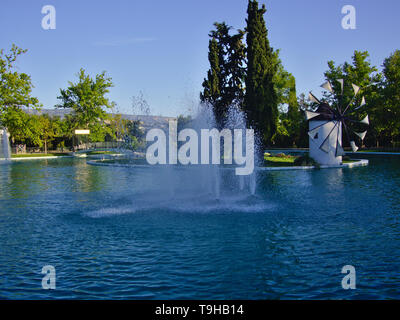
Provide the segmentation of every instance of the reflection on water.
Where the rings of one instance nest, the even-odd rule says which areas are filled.
[[[298,299],[343,298],[399,298],[400,236],[399,216],[400,208],[400,161],[396,158],[371,157],[369,167],[307,171],[276,171],[259,174],[256,196],[235,192],[236,186],[223,190],[220,201],[210,196],[210,192],[185,188],[171,197],[167,192],[169,185],[153,170],[88,166],[83,159],[62,159],[18,162],[0,168],[0,298],[87,298],[96,299],[113,298],[164,299],[195,298],[226,299],[257,299],[280,298]],[[345,292],[341,287],[341,267],[347,264],[355,265],[357,272],[357,290]],[[55,265],[57,272],[57,289],[52,291],[41,290],[41,267],[47,264]],[[182,177],[182,181],[190,181],[190,177]]]

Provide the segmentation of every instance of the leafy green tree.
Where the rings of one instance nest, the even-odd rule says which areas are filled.
[[[277,101],[278,105],[286,104],[287,105],[289,101],[289,95],[290,87],[292,84],[292,78],[294,79],[293,75],[286,70],[285,69],[279,56],[279,50],[273,51],[273,63],[275,64],[276,72],[273,79],[275,89],[277,96]]]
[[[381,80],[381,75],[376,67],[370,64],[368,51],[355,51],[352,57],[352,63],[346,62],[343,64],[336,66],[334,61],[328,61],[328,69],[324,74],[326,79],[331,82],[334,93],[324,93],[329,103],[334,104],[338,101],[342,101],[342,105],[348,105],[351,101],[354,95],[352,84],[355,84],[361,88],[357,98],[356,102],[361,103],[362,96],[370,95],[376,92],[376,86]],[[340,79],[344,79],[344,86],[343,97],[341,93],[341,85],[337,80]]]
[[[376,121],[380,124],[379,128],[381,137],[392,145],[399,142],[400,134],[400,50],[397,50],[383,61],[383,77],[381,89],[381,96],[380,103],[377,103],[373,111]],[[385,138],[381,136],[385,134]]]
[[[69,82],[69,87],[66,89],[60,89],[60,96],[57,97],[63,102],[55,106],[59,108],[73,109],[73,116],[69,119],[73,124],[73,129],[80,128],[90,129],[91,133],[89,137],[90,141],[104,141],[105,136],[110,133],[104,121],[109,118],[104,108],[111,109],[115,106],[115,102],[110,102],[108,98],[105,96],[113,85],[111,78],[107,76],[105,72],[96,75],[95,80],[86,74],[84,69],[81,69],[78,75],[79,79],[77,83]]]
[[[8,107],[6,112],[2,113],[2,120],[4,124],[6,124],[7,128],[9,132],[13,143],[24,144],[28,141],[32,139],[34,134],[31,129],[31,121],[30,116],[18,107]]]
[[[5,53],[3,49],[0,50],[0,126],[1,122],[5,127],[12,127],[15,133],[18,131],[18,135],[21,135],[25,128],[16,126],[24,125],[27,120],[22,112],[20,112],[23,107],[32,107],[36,108],[40,107],[38,99],[31,96],[33,86],[30,75],[16,71],[15,64],[19,56],[27,52],[27,51],[20,48],[13,44],[9,53]],[[19,120],[18,117],[22,117]]]
[[[277,97],[279,114],[277,126],[277,129],[272,138],[273,144],[283,147],[289,147],[298,146],[300,142],[300,127],[303,120],[300,111],[297,99],[296,86],[296,81],[293,75],[287,71],[285,69],[279,57],[279,50],[274,51],[274,58],[276,66],[276,72],[273,80]]]
[[[247,61],[246,92],[244,102],[244,107],[250,126],[252,126],[261,139],[261,143],[265,146],[271,143],[271,139],[276,131],[278,119],[278,98],[274,83],[274,79],[277,69],[276,57],[273,50],[270,46],[268,38],[268,33],[263,16],[267,12],[264,4],[260,9],[257,1],[249,0],[247,12],[248,13],[247,24]]]
[[[142,148],[145,146],[144,133],[143,129],[142,129],[140,121],[135,121],[128,120],[126,123],[124,141],[124,147],[131,150],[137,150]]]
[[[331,82],[333,89],[333,93],[325,93],[325,98],[332,106],[339,102],[345,109],[349,104],[360,105],[362,97],[365,97],[367,104],[366,106],[351,114],[352,118],[356,118],[360,119],[369,114],[371,124],[373,124],[368,131],[366,140],[371,141],[377,138],[377,131],[380,127],[376,121],[376,108],[380,109],[380,87],[382,76],[376,67],[371,65],[369,59],[369,53],[366,51],[355,51],[352,57],[351,63],[347,62],[343,64],[336,66],[332,60],[328,62],[328,69],[325,73],[325,78]],[[354,92],[352,84],[359,86],[360,90],[356,98],[352,100],[354,96]],[[336,79],[344,79],[344,84],[343,95],[341,92],[341,85]],[[355,108],[349,107],[349,113]]]
[[[48,144],[52,142],[56,137],[62,137],[62,125],[60,119],[57,117],[51,117],[47,114],[43,114],[37,117],[38,125],[39,129],[37,133],[41,141],[41,143],[44,147],[44,153],[47,153],[48,148]]]

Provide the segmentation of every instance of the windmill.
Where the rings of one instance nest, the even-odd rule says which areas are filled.
[[[316,111],[305,110],[306,119],[309,121],[309,129],[308,133],[310,142],[310,156],[321,164],[330,165],[336,165],[342,163],[342,156],[346,154],[343,149],[342,138],[342,134],[343,128],[353,152],[357,152],[358,148],[356,141],[358,140],[363,141],[366,135],[367,131],[358,132],[360,127],[369,125],[369,119],[367,114],[361,121],[352,118],[358,111],[366,105],[365,97],[363,96],[359,105],[356,102],[358,93],[360,92],[360,87],[352,83],[354,95],[348,104],[343,104],[344,79],[337,79],[341,86],[341,95],[336,104],[332,106],[325,102],[321,102],[310,91],[309,98],[312,102],[318,103],[318,107]],[[332,84],[328,81],[320,86],[327,91],[333,93]]]

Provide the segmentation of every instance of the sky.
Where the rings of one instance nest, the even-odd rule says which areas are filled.
[[[18,71],[30,74],[34,85],[33,95],[38,97],[44,108],[53,108],[59,101],[57,97],[61,88],[66,88],[69,81],[76,82],[79,68],[83,68],[93,76],[105,70],[112,78],[115,86],[110,89],[109,98],[117,104],[117,112],[132,113],[132,96],[138,96],[142,91],[153,115],[175,116],[186,113],[197,105],[204,78],[209,67],[208,56],[208,35],[214,23],[224,21],[235,29],[244,29],[246,22],[247,0],[96,0],[44,0],[0,0],[0,48],[9,50],[13,43],[29,51],[20,57],[17,64]],[[324,80],[323,74],[327,69],[327,61],[333,60],[337,63],[350,61],[354,50],[368,50],[372,64],[380,68],[384,59],[400,47],[400,20],[398,16],[400,9],[400,0],[269,0],[258,2],[267,6],[265,17],[271,45],[274,49],[280,49],[280,56],[286,70],[295,75],[298,94],[312,90],[318,94],[320,85]],[[53,5],[56,10],[56,30],[46,30],[42,29],[42,8],[46,5]],[[356,10],[356,30],[343,29],[341,21],[344,16],[341,11],[344,5],[353,5]]]

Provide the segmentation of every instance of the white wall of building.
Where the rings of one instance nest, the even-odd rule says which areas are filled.
[[[340,121],[334,129],[336,122],[332,121],[314,121],[310,120],[309,123],[309,129],[310,131],[319,126],[325,123],[327,123],[320,127],[318,131],[318,137],[315,139],[309,137],[309,143],[310,157],[314,158],[319,164],[324,165],[338,165],[342,163],[342,156],[336,157],[336,153],[337,137],[339,134],[339,140],[342,144],[342,127]],[[332,133],[329,138],[328,154],[319,148],[328,136],[332,129],[333,129]],[[312,134],[315,136],[316,133]]]

